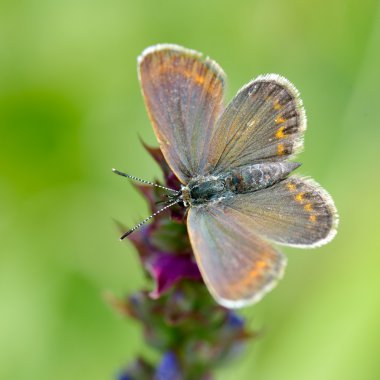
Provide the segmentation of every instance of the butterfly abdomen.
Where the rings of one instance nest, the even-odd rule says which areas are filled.
[[[246,166],[232,170],[232,171],[215,176],[208,176],[193,180],[185,187],[183,187],[180,197],[185,201],[185,204],[196,205],[200,205],[212,202],[217,202],[223,199],[234,196],[234,194],[241,194],[255,191],[269,187],[282,180],[287,177],[289,173],[296,169],[301,164],[290,162],[282,162],[280,163],[263,163]]]
[[[263,163],[245,166],[244,167],[235,169],[228,174],[225,179],[227,189],[235,193],[245,193],[254,191],[269,187],[287,177],[289,173],[296,169],[301,164],[292,162],[282,162],[278,163]]]

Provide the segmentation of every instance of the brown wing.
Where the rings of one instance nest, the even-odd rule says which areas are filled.
[[[209,165],[206,171],[213,174],[227,171],[232,168],[267,161],[278,161],[290,158],[302,149],[303,141],[303,134],[306,128],[306,117],[298,91],[288,80],[276,74],[266,74],[258,77],[240,90],[225,110],[219,119],[210,144],[208,159]]]
[[[196,259],[204,280],[210,292],[218,303],[229,308],[239,308],[258,301],[275,286],[278,280],[282,277],[286,263],[286,258],[267,243],[260,239],[239,217],[233,218],[227,217],[219,204],[200,207],[194,207],[189,210],[187,222],[190,239]]]
[[[308,248],[320,246],[332,240],[336,233],[338,222],[338,215],[332,199],[329,194],[314,181],[296,176],[291,177],[271,187],[255,192],[244,194],[238,194],[223,201],[225,219],[238,219],[249,229],[268,239],[280,244]]]
[[[147,109],[157,138],[165,158],[170,166],[182,183],[187,183],[189,179],[204,172],[211,136],[222,107],[224,80],[224,73],[218,65],[209,59],[202,59],[200,53],[174,45],[158,45],[146,49],[139,58],[139,72],[141,85]]]

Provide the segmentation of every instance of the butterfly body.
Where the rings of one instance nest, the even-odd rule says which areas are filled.
[[[216,175],[206,176],[191,180],[187,186],[183,186],[177,197],[181,199],[186,206],[199,206],[221,201],[227,198],[232,197],[237,194],[242,194],[257,191],[271,186],[283,180],[294,170],[301,165],[299,163],[289,162],[280,162],[278,163],[261,163],[237,168],[229,172]]]
[[[306,129],[306,116],[299,93],[291,82],[277,74],[260,75],[241,88],[226,107],[223,101],[225,74],[217,63],[197,52],[175,45],[164,44],[147,48],[138,59],[140,84],[149,116],[161,150],[168,164],[182,185],[180,190],[169,197],[173,204],[181,202],[188,208],[186,223],[195,258],[205,283],[216,301],[225,307],[241,307],[258,301],[275,286],[284,273],[287,258],[270,243],[306,248],[317,247],[332,240],[337,231],[338,215],[331,196],[315,181],[292,173],[300,164],[290,161],[303,149],[303,136]]]

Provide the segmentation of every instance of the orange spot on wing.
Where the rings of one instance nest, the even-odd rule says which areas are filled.
[[[282,155],[285,153],[285,149],[284,144],[278,144],[277,149],[277,154],[281,156]]]
[[[281,126],[277,131],[275,135],[276,138],[279,139],[286,137],[286,134],[284,132],[285,126]]]
[[[313,208],[311,203],[308,203],[305,205],[304,206],[305,211],[309,212],[313,211]]]
[[[253,268],[249,271],[245,277],[241,278],[241,280],[233,284],[231,284],[232,289],[238,291],[241,289],[246,289],[248,285],[249,286],[251,285],[254,280],[254,278],[259,277],[262,273],[263,270],[269,266],[265,260],[260,260],[254,264]]]
[[[267,264],[264,260],[261,260],[257,262],[256,267],[260,269],[264,268],[268,265]]]
[[[195,81],[199,84],[203,84],[205,81],[205,77],[200,75],[196,75],[195,77]]]
[[[279,102],[280,101],[276,100],[275,101],[273,105],[273,107],[275,110],[279,110],[283,107],[282,106]]]
[[[296,191],[296,185],[294,183],[290,182],[288,183],[286,184],[288,185],[286,185],[288,189],[292,192]]]
[[[181,74],[181,72],[184,77],[194,79],[195,82],[199,83],[203,83],[204,81],[204,77],[201,75],[196,73],[196,72],[188,70],[182,71],[179,69],[173,71],[177,71],[180,75]]]
[[[285,122],[287,120],[281,116],[277,116],[279,117],[276,117],[275,122],[276,124],[280,124]]]
[[[304,195],[305,195],[305,192],[301,192],[299,193],[294,197],[297,202],[302,203]]]
[[[310,215],[309,218],[310,221],[314,223],[317,221],[317,216],[315,215]]]
[[[190,70],[191,69],[185,70],[179,64],[179,67],[174,67],[171,65],[162,65],[152,72],[152,78],[159,78],[160,76],[173,75],[173,73],[179,74],[200,86],[204,87],[205,91],[210,94],[214,94],[218,90],[220,86],[220,82],[216,81],[212,83],[210,82],[211,75],[215,78],[215,74],[210,74],[210,70],[203,73],[197,68]],[[185,63],[181,64],[184,65]]]

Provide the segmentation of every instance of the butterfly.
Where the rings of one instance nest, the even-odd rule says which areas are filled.
[[[139,78],[147,110],[162,152],[168,164],[182,184],[180,191],[170,189],[170,201],[162,210],[181,202],[187,209],[187,228],[195,258],[207,288],[218,303],[229,308],[238,308],[257,302],[274,287],[283,275],[287,260],[285,256],[274,247],[272,243],[303,248],[318,247],[332,240],[337,231],[338,215],[331,196],[314,180],[291,173],[301,165],[290,160],[303,148],[303,136],[306,129],[306,115],[297,89],[285,78],[276,74],[261,75],[243,86],[227,106],[223,104],[225,74],[217,63],[195,51],[175,45],[161,44],[146,49],[138,59]],[[124,237],[153,217],[157,212],[126,233]],[[131,176],[115,171],[119,174],[135,179]]]

